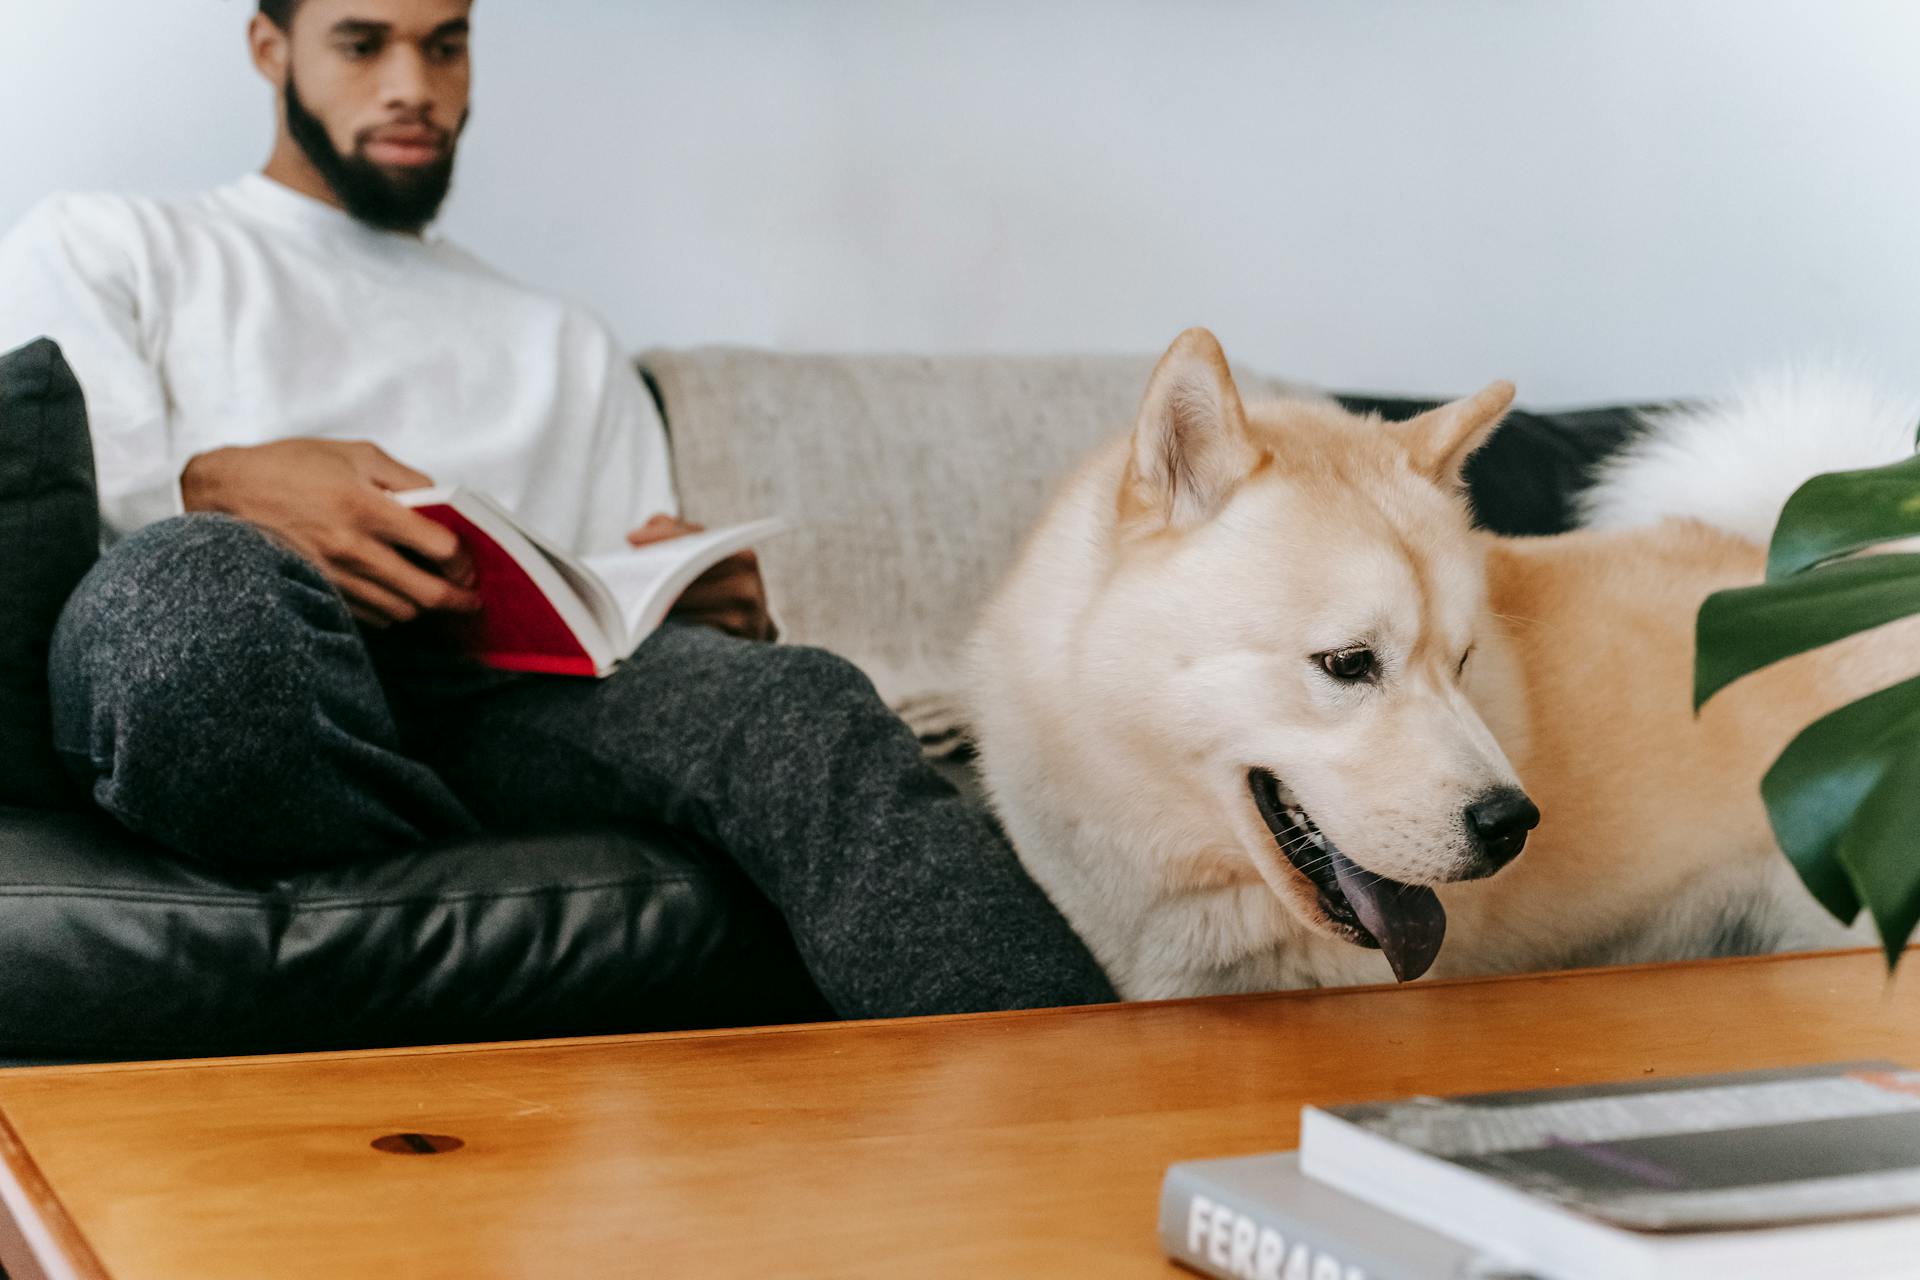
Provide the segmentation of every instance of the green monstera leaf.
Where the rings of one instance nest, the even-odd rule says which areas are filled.
[[[1832,562],[1779,581],[1714,593],[1703,603],[1696,625],[1695,709],[1733,681],[1779,661],[1920,611],[1920,553],[1899,553]]]
[[[1913,931],[1915,916],[1900,914],[1920,884],[1920,857],[1902,856],[1914,841],[1894,831],[1898,847],[1883,854],[1874,836],[1886,823],[1863,828],[1856,819],[1871,806],[1874,813],[1895,813],[1905,802],[1902,791],[1920,801],[1920,676],[1835,710],[1801,732],[1780,755],[1761,783],[1776,838],[1818,900],[1839,919],[1852,920],[1874,888],[1892,884],[1873,914],[1891,948]]]
[[[1920,612],[1920,553],[1854,554],[1884,543],[1920,535],[1920,457],[1885,467],[1818,476],[1798,490],[1785,506],[1772,539],[1765,584],[1716,593],[1703,604],[1696,622],[1695,709],[1731,683],[1783,659]],[[1776,838],[1809,890],[1835,917],[1850,922],[1864,905],[1879,928],[1890,969],[1920,921],[1920,676],[1884,689],[1828,714],[1801,732],[1773,764],[1760,787]]]
[[[1769,547],[1767,580],[1776,582],[1825,561],[1887,542],[1920,535],[1920,455],[1889,466],[1816,476],[1797,490],[1783,509]]]

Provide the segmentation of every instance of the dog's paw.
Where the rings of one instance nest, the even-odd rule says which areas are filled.
[[[893,709],[915,734],[925,755],[933,759],[966,759],[974,754],[975,746],[971,723],[965,703],[956,693],[937,691],[928,691],[907,696],[895,703]]]

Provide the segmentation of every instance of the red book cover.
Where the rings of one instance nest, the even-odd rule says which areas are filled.
[[[420,514],[453,531],[461,540],[474,563],[475,589],[483,605],[478,613],[467,615],[450,615],[439,621],[451,632],[452,641],[481,663],[499,669],[550,674],[596,676],[594,660],[550,600],[516,560],[491,537],[448,503],[436,503],[415,508]]]

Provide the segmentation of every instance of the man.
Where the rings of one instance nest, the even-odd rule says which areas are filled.
[[[101,806],[132,828],[231,871],[270,870],[390,853],[475,831],[599,819],[662,820],[697,833],[734,856],[785,914],[819,986],[842,1014],[864,1016],[1111,999],[1105,978],[984,817],[923,764],[915,741],[850,665],[819,650],[770,645],[763,589],[750,555],[721,564],[681,600],[674,618],[605,681],[513,675],[457,665],[415,637],[417,618],[477,607],[458,540],[386,494],[440,480],[489,491],[533,526],[584,554],[679,534],[662,425],[617,342],[587,313],[512,284],[425,231],[446,193],[468,104],[470,0],[262,0],[248,32],[254,65],[278,92],[278,136],[264,172],[186,200],[56,197],[0,242],[0,350],[45,332],[61,343],[87,395],[109,549],[62,615],[51,659],[57,746]]]

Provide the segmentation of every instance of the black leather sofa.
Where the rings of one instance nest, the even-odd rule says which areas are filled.
[[[63,775],[48,740],[44,674],[46,643],[61,603],[94,558],[98,528],[82,396],[53,343],[42,341],[0,358],[0,783],[0,1063],[217,1054],[498,1039],[829,1018],[777,913],[721,855],[664,830],[577,830],[543,837],[482,839],[399,858],[259,881],[237,881],[171,855],[92,811]],[[1570,501],[1597,461],[1636,428],[1631,410],[1515,416],[1468,470],[1481,522],[1508,534],[1551,533],[1571,523]],[[1433,402],[1349,397],[1350,404],[1402,417]]]

